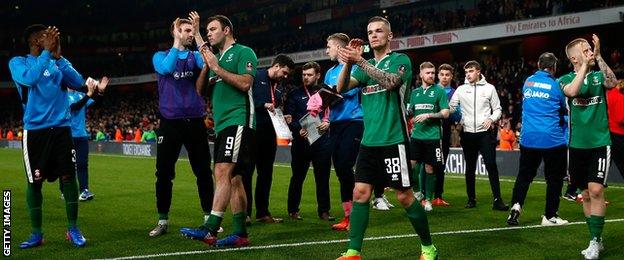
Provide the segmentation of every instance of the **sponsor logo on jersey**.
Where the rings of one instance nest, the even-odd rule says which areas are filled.
[[[603,98],[600,96],[593,96],[595,97],[585,98],[574,98],[572,101],[572,105],[575,106],[589,106],[596,105],[602,103],[603,103]]]
[[[365,95],[373,94],[383,92],[387,91],[386,90],[386,89],[378,84],[374,84],[376,85],[365,86],[367,87],[362,88],[362,94]]]
[[[402,75],[404,74],[406,70],[406,66],[404,65],[400,65],[398,69],[398,73],[401,75]]]
[[[233,59],[234,53],[230,53],[226,59],[225,63],[226,62],[231,62]]]
[[[194,76],[194,72],[192,71],[185,71],[179,72],[177,71],[173,73],[173,75],[174,79],[179,80],[179,79],[190,78]]]
[[[392,174],[392,181],[398,181],[399,179],[398,178],[398,174]]]
[[[414,110],[432,110],[434,109],[434,105],[432,104],[415,104],[414,106]]]
[[[537,98],[548,99],[549,97],[549,93],[544,92],[536,90],[532,90],[528,88],[524,91],[524,97],[525,99],[532,98]]]
[[[252,71],[253,70],[253,66],[252,62],[247,62],[246,66],[246,70],[248,71]]]
[[[597,178],[604,179],[604,172],[600,171],[599,173],[598,171]]]
[[[48,77],[52,74],[46,69],[43,74],[45,77]]]
[[[545,89],[549,90],[553,87],[549,84],[537,82],[527,82],[527,84],[526,85],[530,87]]]
[[[42,179],[41,173],[39,169],[36,169],[34,173],[34,180],[37,181]]]

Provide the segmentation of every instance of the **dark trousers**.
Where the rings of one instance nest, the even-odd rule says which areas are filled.
[[[611,154],[611,158],[612,160],[615,164],[623,178],[624,178],[624,135],[621,135],[611,132],[611,139],[612,143]]]
[[[512,205],[518,203],[523,207],[529,187],[537,173],[537,170],[543,159],[544,162],[544,173],[547,185],[546,192],[546,202],[544,211],[546,218],[554,217],[557,213],[559,206],[561,191],[563,184],[563,178],[566,174],[567,160],[567,147],[565,145],[552,148],[542,149],[531,148],[520,146],[520,153],[519,171],[514,185],[512,199]]]
[[[88,183],[88,165],[89,143],[87,137],[78,137],[73,139],[73,141],[76,153],[76,171],[78,179],[79,185],[79,192],[89,188]]]
[[[333,165],[340,184],[341,201],[346,202],[351,201],[353,196],[354,182],[354,172],[353,168],[355,164],[357,157],[363,132],[363,121],[339,121],[331,124],[330,133],[330,141]]]
[[[256,218],[260,218],[272,215],[269,211],[269,201],[272,182],[273,166],[277,147],[276,136],[273,126],[269,123],[268,125],[257,125],[256,130],[256,144],[254,153],[255,157],[254,164],[251,164],[248,174],[243,174],[243,183],[247,199],[247,215],[251,217],[253,200],[252,191],[252,183],[254,168],[255,168],[257,175],[256,179],[255,194]]]
[[[472,133],[464,132],[461,133],[461,144],[463,149],[463,153],[467,164],[466,169],[465,178],[467,195],[469,200],[475,200],[476,196],[475,191],[475,174],[479,152],[482,156],[487,170],[492,193],[495,199],[501,197],[500,189],[499,176],[496,161],[496,133],[491,131],[487,131],[485,132]]]
[[[443,163],[442,167],[435,167],[434,169],[436,176],[436,182],[435,187],[436,185],[435,191],[434,198],[442,198],[443,191],[444,186],[445,168],[446,162],[450,149],[450,121],[447,120],[443,120],[442,129],[442,141]]]
[[[175,177],[175,165],[178,159],[182,144],[186,148],[191,167],[193,172],[196,177],[196,183],[201,206],[204,212],[208,215],[211,211],[214,193],[211,165],[211,156],[208,141],[207,130],[202,118],[184,119],[169,119],[161,118],[160,123],[160,127],[157,132],[156,180],[156,196],[158,213],[165,214],[169,212],[171,203],[173,182],[172,181]]]
[[[288,193],[288,213],[299,212],[299,208],[301,200],[303,185],[311,162],[312,163],[316,186],[317,212],[320,214],[324,212],[329,212],[330,208],[329,181],[331,162],[331,154],[329,148],[329,139],[326,133],[311,146],[307,140],[299,136],[294,137],[291,148],[291,161],[292,175],[289,186]],[[293,131],[294,135],[298,135],[298,131]]]

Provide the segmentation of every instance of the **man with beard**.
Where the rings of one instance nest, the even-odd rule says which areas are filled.
[[[449,117],[449,108],[446,94],[442,88],[435,84],[435,66],[429,62],[423,62],[420,66],[420,77],[422,81],[422,85],[411,93],[410,103],[410,109],[413,113],[414,117],[414,125],[412,129],[410,147],[411,165],[415,168],[413,178],[417,178],[422,164],[424,164],[425,177],[422,178],[421,185],[425,190],[425,199],[423,206],[425,211],[432,211],[432,206],[431,202],[435,191],[436,181],[436,172],[440,169],[444,167],[444,160],[441,148],[441,120]]]
[[[293,135],[291,150],[291,158],[292,176],[290,180],[288,192],[288,211],[291,219],[302,220],[299,207],[302,195],[302,188],[311,162],[313,166],[316,186],[317,212],[320,219],[328,221],[332,221],[336,219],[329,214],[330,205],[329,188],[329,180],[331,164],[330,152],[328,148],[329,144],[329,138],[327,133],[329,128],[329,122],[325,114],[327,110],[317,115],[324,121],[317,127],[322,136],[311,145],[307,138],[308,134],[306,129],[302,128],[299,121],[307,112],[309,99],[318,92],[320,88],[318,81],[320,77],[321,69],[318,63],[314,62],[308,62],[302,68],[302,77],[303,85],[289,93],[285,105],[285,116]]]

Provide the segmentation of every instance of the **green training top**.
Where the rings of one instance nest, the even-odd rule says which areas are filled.
[[[247,126],[255,130],[255,122],[252,93],[252,88],[248,91],[242,91],[231,85],[219,78],[217,78],[212,97],[213,112],[215,125],[215,131],[217,134],[226,127],[236,125]],[[255,53],[251,48],[235,43],[224,51],[222,56],[220,53],[216,54],[219,66],[229,72],[240,75],[247,74],[255,77],[258,60]],[[218,76],[211,70],[209,76],[212,78]]]
[[[409,109],[414,112],[414,116],[429,113],[436,113],[444,109],[449,109],[447,96],[445,90],[436,84],[434,84],[425,90],[422,86],[412,91],[409,105]],[[412,138],[420,140],[441,140],[441,125],[442,119],[431,118],[419,123],[414,123],[411,136]]]
[[[611,143],[608,125],[607,110],[605,91],[603,84],[605,80],[602,72],[598,71],[591,71],[585,78],[577,96],[573,98],[567,98],[568,102],[570,118],[570,140],[569,147],[585,149],[595,148],[610,145]],[[574,71],[559,78],[561,88],[571,83],[576,75]]]
[[[363,110],[364,132],[361,144],[367,146],[387,146],[405,142],[408,140],[407,125],[405,117],[405,95],[411,82],[412,74],[412,68],[410,59],[407,55],[395,52],[391,52],[385,56],[377,63],[375,59],[371,59],[367,62],[384,71],[399,75],[403,81],[402,85],[397,87],[392,90],[387,90],[378,84],[377,81],[370,77],[359,67],[353,72],[352,76],[363,86],[361,90],[362,95],[361,102]]]

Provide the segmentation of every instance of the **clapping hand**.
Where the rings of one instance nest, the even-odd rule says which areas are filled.
[[[347,64],[354,64],[362,60],[363,46],[362,48],[363,41],[360,39],[355,38],[351,40],[348,45],[343,48],[340,48],[339,53],[339,60]]]
[[[109,78],[105,76],[104,76],[97,85],[97,89],[100,94],[104,93],[105,90],[109,82]]]
[[[57,50],[59,36],[60,34],[57,28],[53,26],[46,29],[45,29],[41,39],[41,44],[43,48],[51,52],[53,52]]]

